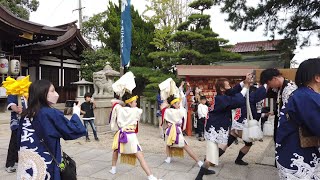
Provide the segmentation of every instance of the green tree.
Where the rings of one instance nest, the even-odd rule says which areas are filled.
[[[145,21],[134,8],[135,7],[131,6],[132,28],[132,42],[131,57],[130,66],[134,66],[155,67],[151,59],[147,57],[149,53],[155,50],[154,45],[150,44],[154,36],[153,32],[155,28],[153,23]],[[119,6],[109,1],[109,8],[106,13],[107,19],[103,23],[103,27],[106,32],[107,36],[105,43],[107,47],[110,47],[115,53],[120,54],[120,30],[121,10]]]
[[[144,12],[144,18],[154,23],[156,27],[153,40],[151,43],[157,48],[157,51],[174,51],[177,49],[178,45],[173,42],[169,41],[172,34],[176,30],[179,23],[185,20],[191,13],[191,8],[188,7],[188,5],[191,0],[147,0],[146,10]],[[153,56],[158,56],[162,54],[161,52],[152,52]],[[161,64],[157,63],[156,62],[156,66],[161,68]]]
[[[147,4],[146,6],[146,10],[143,12],[143,16],[145,19],[154,23],[158,29],[162,29],[164,27],[171,27],[173,31],[181,21],[185,20],[185,18],[191,14],[191,10],[188,6],[188,4],[193,0],[146,0]]]
[[[29,19],[30,12],[32,12],[36,11],[39,5],[39,1],[37,0],[0,0],[0,4],[4,6],[14,14],[19,17],[25,19]]]
[[[320,39],[320,20],[319,22],[320,14],[320,1],[316,0],[264,0],[259,1],[256,6],[250,6],[248,1],[238,0],[214,0],[214,4],[222,6],[221,11],[228,14],[226,21],[231,22],[231,29],[236,30],[240,29],[254,31],[260,26],[264,26],[265,35],[269,35],[273,39],[276,33],[284,36],[287,41],[283,41],[288,45],[291,45],[291,47],[295,47],[298,43],[300,38],[301,32],[308,32],[308,34],[317,34]],[[302,45],[308,44],[310,40],[309,36],[302,38]]]
[[[104,48],[106,45],[105,46],[106,37],[106,33],[103,27],[103,23],[106,19],[107,10],[103,12],[99,13],[89,18],[87,21],[83,22],[81,32],[82,30],[82,35],[92,44],[93,41],[96,41],[100,43],[100,47]]]
[[[111,49],[103,48],[99,49],[95,51],[91,50],[84,51],[81,56],[82,60],[81,61],[81,65],[80,69],[81,73],[81,77],[86,79],[88,81],[92,81],[92,78],[93,72],[99,71],[103,69],[107,63],[108,62],[109,62],[112,68],[116,70],[120,69],[120,60],[119,55],[115,54]]]
[[[154,58],[159,58],[163,62],[162,65],[165,70],[170,71],[174,71],[174,65],[178,64],[193,65],[207,65],[215,61],[240,60],[241,56],[238,54],[229,52],[223,49],[221,46],[225,46],[229,41],[218,37],[220,36],[213,32],[210,26],[210,15],[204,14],[204,11],[210,9],[213,4],[212,0],[196,0],[189,4],[189,7],[200,13],[195,13],[190,15],[185,22],[182,22],[177,28],[178,31],[171,36],[170,41],[180,44],[177,51],[164,51],[156,52],[149,54],[149,57]]]
[[[134,89],[134,93],[140,96],[142,95],[146,97],[148,100],[152,101],[156,101],[156,96],[158,92],[159,88],[158,85],[165,80],[170,77],[174,79],[175,80],[177,80],[173,74],[164,74],[160,69],[156,70],[146,67],[130,67],[129,70],[133,72],[135,76],[136,88]]]

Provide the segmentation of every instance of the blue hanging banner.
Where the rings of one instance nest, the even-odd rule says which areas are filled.
[[[132,43],[131,40],[131,31],[132,27],[131,16],[131,12],[130,8],[131,0],[121,0],[121,42],[120,46],[121,50],[121,56],[122,66],[124,67],[128,67],[130,63],[130,55]]]

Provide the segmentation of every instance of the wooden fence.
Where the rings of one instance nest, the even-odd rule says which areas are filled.
[[[142,116],[142,120],[141,118],[142,123],[150,124],[158,127],[159,123],[157,116],[156,117],[157,111],[157,102],[151,103],[151,102],[146,100],[146,98],[142,97],[140,99],[140,107],[143,111]]]

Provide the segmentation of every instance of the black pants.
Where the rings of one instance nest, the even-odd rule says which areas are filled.
[[[18,130],[14,130],[12,131],[11,132],[11,136],[8,150],[6,164],[6,168],[9,167],[13,167],[16,162],[18,162],[18,154],[17,135]]]
[[[275,118],[274,125],[274,135],[273,139],[274,137],[274,142],[276,142],[276,138],[278,125],[278,118]]]
[[[204,118],[199,118],[197,122],[197,129],[199,137],[203,137],[204,131],[205,118],[203,117]]]

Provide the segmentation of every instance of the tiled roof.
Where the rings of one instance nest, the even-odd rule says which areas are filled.
[[[258,41],[246,42],[242,42],[238,43],[233,47],[229,49],[227,49],[231,51],[232,52],[241,53],[250,52],[267,51],[276,51],[276,50],[275,46],[279,44],[282,41],[280,40],[271,40],[269,41]]]
[[[185,76],[194,77],[207,76],[226,77],[242,77],[246,75],[247,73],[251,73],[253,70],[259,68],[255,66],[223,66],[203,65],[177,65],[177,73],[178,77],[187,77]]]

